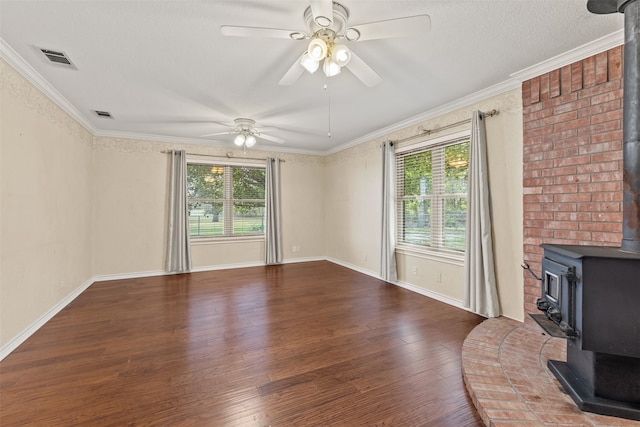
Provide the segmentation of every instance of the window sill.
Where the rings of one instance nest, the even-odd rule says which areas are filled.
[[[263,242],[265,239],[263,234],[258,236],[244,236],[222,237],[190,237],[190,244],[193,246],[203,245],[220,244],[240,243]]]
[[[464,262],[465,254],[446,251],[442,251],[427,249],[420,247],[404,245],[396,247],[396,253],[398,254],[412,256],[435,261],[448,263],[453,265],[464,266]]]

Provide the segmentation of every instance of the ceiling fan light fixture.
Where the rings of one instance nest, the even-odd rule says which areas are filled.
[[[300,61],[300,64],[310,73],[314,73],[319,67],[319,61],[316,60],[311,57],[308,53],[309,52],[305,52]]]
[[[341,66],[330,58],[328,58],[324,61],[323,66],[323,71],[326,76],[329,77],[335,76],[341,72]]]
[[[245,144],[247,148],[249,148],[253,147],[256,143],[256,139],[254,135],[250,134],[248,134],[245,139]]]
[[[319,38],[313,38],[308,46],[308,55],[313,59],[317,61],[321,61],[323,59],[327,56],[328,47],[325,41]]]
[[[341,67],[346,66],[349,62],[351,58],[351,52],[347,46],[343,45],[337,45],[337,44],[332,47],[331,52],[331,58],[337,65]]]
[[[243,133],[239,133],[234,139],[234,144],[239,147],[240,147],[245,143],[246,137]]]
[[[347,28],[344,32],[344,37],[349,41],[356,41],[360,38],[361,34],[360,31],[355,28],[351,27]]]

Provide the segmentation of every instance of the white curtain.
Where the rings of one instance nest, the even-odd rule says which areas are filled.
[[[170,199],[169,213],[168,236],[167,257],[166,270],[170,272],[180,273],[190,271],[191,265],[188,216],[187,201],[187,173],[186,154],[184,150],[172,150],[171,154]]]
[[[396,176],[395,157],[395,149],[392,141],[385,141],[382,145],[382,168],[383,172],[382,193],[382,240],[381,247],[382,251],[381,258],[381,278],[388,282],[393,282],[397,281],[397,276],[395,252],[395,229],[396,225],[395,216],[395,181]]]
[[[479,111],[473,111],[470,147],[469,181],[467,215],[465,266],[465,277],[464,306],[474,312],[487,317],[496,317],[500,314],[495,275],[492,238],[492,227],[488,173],[487,150],[485,119]]]
[[[280,159],[276,158],[266,158],[266,185],[265,189],[266,195],[266,204],[265,208],[266,214],[265,223],[265,252],[267,265],[282,263],[282,247],[281,224],[281,212],[280,207],[281,203],[280,188]]]

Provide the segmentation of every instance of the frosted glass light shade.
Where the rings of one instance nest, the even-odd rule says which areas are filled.
[[[308,46],[308,53],[311,58],[317,61],[320,61],[326,57],[328,49],[327,45],[323,39],[315,38],[311,40]]]
[[[245,136],[244,134],[238,134],[235,138],[233,143],[239,147],[242,146],[245,142],[246,137]]]
[[[337,64],[341,67],[346,66],[349,62],[351,58],[351,53],[348,47],[344,45],[334,45],[332,49],[331,55],[331,59]]]
[[[328,58],[324,61],[323,66],[323,71],[326,76],[329,77],[335,76],[341,72],[341,67],[335,62],[330,58]]]
[[[300,61],[301,65],[310,73],[314,73],[319,67],[319,62],[315,60],[306,52],[302,57]]]
[[[250,134],[246,136],[245,143],[246,147],[249,148],[253,147],[256,143],[256,138],[252,135]]]

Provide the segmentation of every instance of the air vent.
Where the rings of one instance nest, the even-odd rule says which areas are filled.
[[[40,48],[39,50],[46,56],[49,61],[56,64],[65,66],[76,69],[76,68],[64,52],[51,50],[49,49],[44,49]]]
[[[98,117],[105,118],[113,119],[113,118],[110,112],[97,110],[93,110],[94,112]]]

